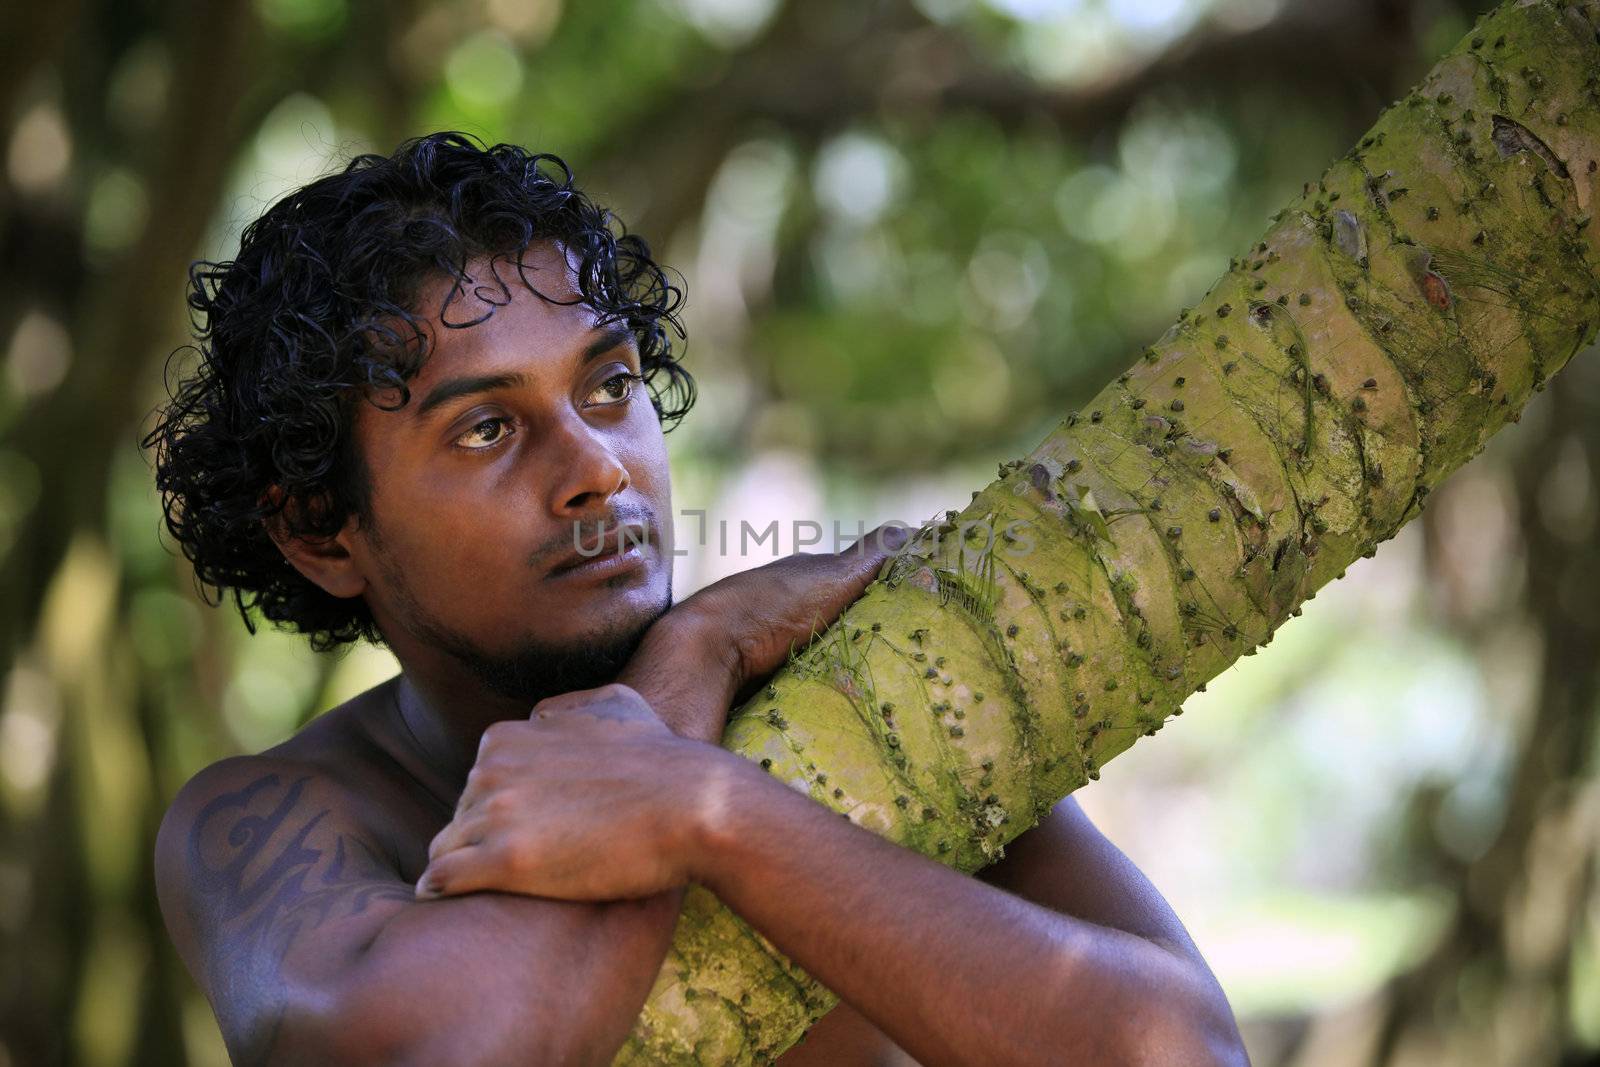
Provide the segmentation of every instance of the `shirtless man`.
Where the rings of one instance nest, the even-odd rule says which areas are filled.
[[[979,880],[961,875],[854,825],[717,746],[729,706],[861,592],[894,542],[877,535],[838,555],[797,556],[732,577],[670,607],[671,501],[663,434],[693,396],[668,343],[678,296],[641,242],[613,236],[608,216],[572,188],[564,166],[505,145],[486,151],[459,135],[432,135],[308,185],[272,207],[246,231],[237,260],[197,271],[190,305],[203,315],[202,358],[151,436],[172,532],[208,587],[325,647],[381,638],[403,673],[321,716],[280,746],[206,767],[174,799],[157,838],[157,874],[164,917],[186,965],[207,994],[235,1063],[447,1067],[609,1062],[631,1028],[666,952],[684,885],[702,883],[843,998],[783,1065],[904,1063],[895,1045],[922,1063],[1239,1064],[1245,1056],[1224,994],[1159,892],[1066,800]]]

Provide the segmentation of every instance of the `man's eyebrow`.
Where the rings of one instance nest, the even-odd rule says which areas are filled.
[[[526,381],[525,376],[518,374],[500,374],[496,375],[469,376],[447,380],[434,387],[421,402],[416,414],[420,418],[444,403],[462,396],[504,388],[519,386]]]
[[[417,417],[422,417],[446,402],[467,395],[523,385],[527,379],[521,374],[498,374],[493,375],[467,376],[448,380],[435,386],[420,403],[417,409]],[[632,331],[619,323],[607,329],[592,340],[584,349],[580,358],[580,366],[632,342],[634,338]]]
[[[633,342],[634,338],[632,330],[621,324],[613,324],[600,334],[585,347],[579,364],[585,364],[598,357]]]

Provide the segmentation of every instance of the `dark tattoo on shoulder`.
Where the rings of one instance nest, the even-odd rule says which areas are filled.
[[[209,917],[212,936],[205,955],[210,992],[230,1048],[238,1063],[263,1063],[269,1054],[286,1005],[281,963],[297,938],[333,918],[362,913],[376,900],[411,901],[414,892],[365,840],[323,827],[333,809],[307,803],[308,776],[287,782],[275,773],[261,776],[242,788],[213,798],[197,815],[189,838],[188,855],[192,896]]]

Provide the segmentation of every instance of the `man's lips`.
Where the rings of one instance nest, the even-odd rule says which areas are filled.
[[[598,533],[585,536],[575,533],[565,552],[558,556],[547,572],[547,578],[587,576],[611,576],[643,564],[646,550],[656,543],[653,531],[646,522],[626,522],[619,525],[609,523]]]

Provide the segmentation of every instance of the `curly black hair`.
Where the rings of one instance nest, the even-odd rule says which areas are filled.
[[[636,338],[653,405],[667,430],[686,414],[694,399],[694,383],[673,352],[673,335],[682,340],[682,290],[652,258],[647,244],[576,187],[571,169],[558,157],[502,143],[488,148],[468,134],[441,132],[404,142],[391,156],[368,154],[280,199],[244,230],[236,259],[191,264],[188,297],[196,340],[173,353],[198,352],[198,365],[174,384],[142,446],[154,449],[166,528],[191,562],[203,597],[216,605],[229,595],[253,633],[252,612],[307,635],[317,651],[381,636],[363,598],[334,598],[292,568],[268,534],[268,522],[281,523],[288,534],[315,539],[333,536],[351,514],[370,519],[370,479],[351,433],[355,402],[397,389],[402,408],[428,350],[416,305],[427,282],[441,277],[455,279],[445,307],[464,291],[468,259],[505,256],[520,269],[523,252],[536,241],[555,240],[576,260],[579,295],[606,322],[624,322]]]

